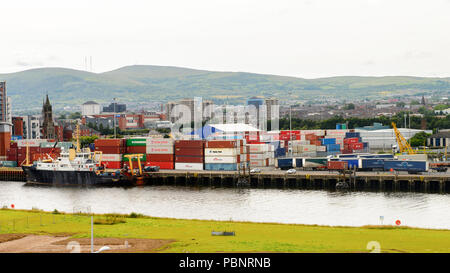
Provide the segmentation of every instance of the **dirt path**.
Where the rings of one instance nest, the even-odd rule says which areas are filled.
[[[91,252],[90,238],[70,238],[70,236],[62,236],[32,235],[14,234],[14,236],[5,237],[4,240],[0,240],[0,253],[68,253],[70,252],[81,253]],[[144,239],[126,238],[94,238],[94,251],[96,251],[103,246],[107,246],[111,249],[104,252],[153,252],[170,244],[173,240]]]

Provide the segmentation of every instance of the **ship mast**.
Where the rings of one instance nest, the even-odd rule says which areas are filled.
[[[76,129],[76,152],[79,153],[80,153],[80,144],[79,140],[80,134],[80,127],[78,123],[77,122]]]

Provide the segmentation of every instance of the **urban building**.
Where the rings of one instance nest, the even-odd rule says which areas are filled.
[[[94,101],[90,101],[83,103],[81,106],[81,112],[82,116],[93,115],[97,115],[101,113],[101,105],[97,103]]]
[[[8,109],[8,100],[6,88],[6,82],[0,82],[0,122],[10,122],[9,120],[10,112]]]
[[[114,102],[107,106],[103,107],[103,112],[106,113],[122,113],[126,112],[126,104],[122,104]]]
[[[40,139],[41,137],[40,124],[40,116],[38,115],[28,115],[26,116],[22,116],[23,122],[23,138],[26,139]]]
[[[213,102],[209,100],[204,100],[196,98],[194,99],[183,99],[177,102],[171,102],[167,103],[166,108],[166,114],[170,122],[175,123],[182,115],[181,111],[175,111],[174,108],[178,105],[184,105],[189,109],[190,113],[190,121],[193,122],[194,120],[194,112],[197,111],[201,113],[201,120],[204,121],[212,117],[213,107]]]
[[[432,148],[443,147],[449,146],[450,134],[450,130],[441,130],[441,131],[435,134],[434,134],[427,138],[427,146]]]
[[[12,136],[15,137],[23,138],[24,134],[24,122],[23,117],[12,117]]]

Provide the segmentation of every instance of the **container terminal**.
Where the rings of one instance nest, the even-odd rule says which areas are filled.
[[[360,133],[349,129],[321,130],[288,130],[275,132],[245,131],[231,135],[219,132],[202,139],[194,135],[185,136],[181,139],[157,137],[140,137],[111,139],[101,138],[82,150],[76,134],[76,143],[51,141],[43,139],[23,140],[12,141],[7,150],[7,160],[2,162],[3,166],[0,170],[0,179],[4,181],[25,181],[29,184],[44,184],[58,186],[106,186],[155,185],[162,184],[185,185],[272,187],[289,187],[311,189],[328,189],[345,188],[359,190],[402,190],[428,192],[450,192],[450,182],[446,173],[448,165],[446,161],[435,162],[428,160],[427,154],[417,150],[413,150],[397,128],[393,125],[399,153],[370,153],[369,143],[362,140]],[[48,174],[38,176],[34,173],[36,169],[46,173],[57,171],[71,164],[72,179],[62,176],[59,180]],[[90,181],[86,183],[86,177],[90,177]]]

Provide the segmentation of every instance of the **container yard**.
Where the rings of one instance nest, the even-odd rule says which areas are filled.
[[[210,175],[209,179],[214,180],[229,179],[236,182],[242,176],[251,181],[260,174],[248,174],[251,169],[262,168],[265,176],[270,175],[275,179],[289,180],[285,171],[291,169],[299,170],[297,176],[305,175],[310,176],[319,175],[327,180],[342,181],[351,184],[349,179],[355,180],[362,171],[371,177],[381,177],[377,180],[385,180],[387,176],[410,175],[408,181],[418,179],[425,182],[424,174],[431,175],[435,178],[440,175],[433,171],[433,164],[428,161],[426,154],[369,154],[369,144],[363,140],[359,132],[346,129],[334,130],[301,130],[270,132],[244,132],[237,134],[232,138],[228,135],[216,134],[205,139],[193,139],[175,140],[171,138],[151,137],[141,137],[117,139],[97,139],[88,147],[95,153],[95,160],[108,172],[130,172],[130,160],[134,169],[139,168],[137,162],[141,162],[141,168],[151,166],[159,168],[159,173],[145,173],[146,184],[157,184],[154,178],[187,180],[191,173],[202,177]],[[55,142],[44,140],[20,140],[12,141],[8,150],[6,160],[0,162],[0,166],[11,168],[20,167],[27,162],[31,163],[48,158],[56,159],[62,151],[73,147],[71,142]],[[13,174],[10,169],[0,176],[5,180],[9,175],[16,180],[24,179],[19,173],[21,169],[16,168]],[[445,184],[448,177],[442,174],[438,181]],[[443,185],[441,190],[446,191],[447,186]],[[262,185],[252,181],[251,185]]]

